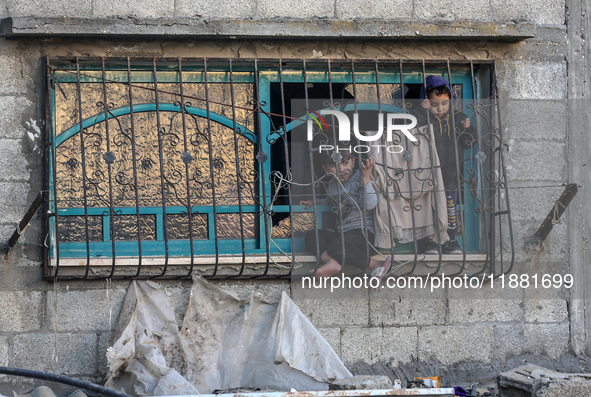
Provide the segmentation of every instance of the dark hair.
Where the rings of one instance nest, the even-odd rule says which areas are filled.
[[[438,95],[439,96],[444,94],[451,98],[451,93],[448,88],[444,85],[440,85],[442,86],[432,87],[428,87],[426,91],[426,98],[428,98],[432,94]]]

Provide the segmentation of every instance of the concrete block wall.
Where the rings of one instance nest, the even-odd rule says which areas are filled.
[[[499,21],[526,19],[537,24],[537,37],[517,43],[466,41],[431,42],[369,41],[305,41],[189,40],[98,40],[90,38],[69,39],[65,42],[49,39],[0,40],[0,186],[0,241],[6,241],[37,192],[46,186],[42,142],[44,131],[44,75],[42,64],[44,55],[83,56],[159,56],[379,58],[495,59],[500,83],[506,142],[510,145],[506,157],[515,234],[516,273],[565,273],[582,264],[569,263],[569,227],[565,217],[541,246],[532,246],[529,241],[569,179],[567,116],[570,102],[567,94],[569,47],[566,37],[565,1],[511,0],[475,1],[371,1],[362,3],[346,0],[310,2],[265,0],[243,0],[225,4],[210,1],[160,0],[115,3],[102,0],[63,0],[50,2],[5,0],[0,10],[3,16],[43,16],[125,17],[156,18],[214,18],[247,19],[284,18],[321,18],[355,20],[364,18]],[[569,339],[571,323],[568,310],[569,296],[566,291],[518,289],[497,294],[445,289],[429,295],[415,290],[349,291],[329,296],[285,284],[260,283],[246,286],[228,282],[221,284],[234,289],[264,288],[275,292],[289,287],[292,297],[354,373],[381,373],[394,377],[442,374],[448,382],[467,380],[471,375],[493,380],[496,370],[506,369],[525,359],[558,369],[577,370]],[[39,216],[32,223],[9,258],[0,258],[0,364],[65,374],[101,382],[106,372],[105,350],[112,342],[116,321],[128,283],[115,282],[109,287],[103,282],[59,282],[56,286],[41,280],[41,246],[45,237]],[[190,282],[167,282],[179,321],[187,304]],[[0,392],[9,392],[12,380],[0,379]]]
[[[506,21],[524,19],[542,25],[565,25],[565,0],[546,0],[540,1],[495,0],[457,1],[448,0],[435,2],[424,0],[414,0],[410,1],[396,0],[381,1],[373,0],[362,3],[352,0],[321,0],[313,3],[294,0],[283,1],[269,0],[240,0],[229,3],[222,3],[210,0],[148,0],[140,3],[131,1],[116,3],[105,0],[58,0],[50,2],[35,0],[25,2],[17,0],[4,0],[4,13],[11,16],[36,16],[43,15],[48,17],[75,16],[100,18],[117,16],[124,17],[153,18],[206,18],[229,19],[305,18],[322,18],[348,20],[368,19],[419,19],[456,21],[461,20],[484,21]]]

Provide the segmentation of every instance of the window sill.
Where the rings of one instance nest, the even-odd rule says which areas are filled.
[[[271,255],[268,268],[266,255],[246,255],[243,262],[243,255],[220,255],[216,261],[216,256],[198,256],[193,258],[193,269],[191,269],[191,258],[183,257],[168,257],[166,275],[160,278],[181,278],[193,275],[202,275],[207,278],[270,278],[274,279],[290,277],[291,258],[284,255]],[[92,258],[88,267],[85,258],[62,258],[59,262],[59,271],[60,279],[68,279],[91,278],[159,278],[166,261],[164,257],[143,257],[140,268],[138,257],[118,257],[115,261],[115,276],[108,277],[114,264],[112,258]],[[488,256],[483,254],[451,255],[447,254],[441,255],[441,263],[439,255],[424,255],[400,254],[395,256],[392,265],[395,275],[402,275],[412,267],[412,276],[423,277],[429,275],[472,274],[479,273],[486,268]],[[316,257],[312,255],[296,255],[296,270],[304,265],[304,271],[295,270],[293,276],[308,274],[308,269],[312,269],[316,263]],[[53,274],[58,270],[56,261],[52,259],[46,269],[46,278],[51,279]],[[140,277],[135,274],[141,269]]]

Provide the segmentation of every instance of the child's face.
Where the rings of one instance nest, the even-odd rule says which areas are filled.
[[[338,169],[339,173],[338,176],[340,181],[343,182],[347,180],[352,176],[355,163],[355,158],[348,155],[343,155],[341,160],[338,165]],[[332,163],[334,164],[328,165],[322,165],[323,168],[326,174],[331,173],[337,176],[337,169],[336,164]]]
[[[431,113],[439,118],[441,118],[445,116],[449,110],[450,104],[450,99],[448,95],[444,93],[445,94],[438,95],[435,93],[431,93],[428,98],[430,102],[430,109],[429,109]]]

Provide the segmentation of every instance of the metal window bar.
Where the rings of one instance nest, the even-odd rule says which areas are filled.
[[[467,111],[476,131],[469,149],[459,149],[457,142],[464,134],[451,116],[451,133],[456,144],[454,158],[459,189],[457,209],[463,249],[462,255],[424,255],[425,230],[419,230],[418,219],[430,213],[435,223],[444,210],[435,198],[427,208],[420,200],[443,189],[434,181],[440,170],[431,132],[423,132],[417,144],[396,129],[392,135],[406,148],[400,168],[388,167],[386,148],[375,157],[377,166],[385,170],[385,183],[380,200],[392,201],[381,220],[389,226],[386,246],[372,245],[365,234],[366,259],[392,256],[392,276],[455,274],[503,274],[511,271],[514,259],[513,238],[503,153],[504,147],[493,62],[404,60],[315,60],[303,59],[83,58],[47,57],[49,176],[49,243],[44,275],[49,279],[182,278],[200,274],[207,278],[288,278],[311,274],[322,265],[318,230],[326,229],[328,217],[343,227],[347,217],[340,204],[349,199],[347,192],[337,189],[337,205],[317,205],[317,200],[325,197],[329,179],[318,173],[317,142],[302,140],[302,131],[317,122],[321,130],[312,129],[313,135],[337,142],[338,121],[334,115],[323,120],[326,132],[312,113],[323,109],[340,110],[348,114],[368,111],[381,116],[386,112],[411,113],[421,111],[417,93],[430,73],[445,78],[452,88],[451,112]],[[408,216],[410,241],[406,244],[394,234],[400,214]],[[428,144],[428,167],[414,165],[411,148]],[[358,207],[363,227],[374,210],[366,210],[362,193]],[[314,234],[315,248],[304,247],[304,231]],[[346,274],[352,271],[344,248],[340,254]],[[310,196],[314,205],[308,210],[298,202]],[[357,168],[367,155],[355,151]],[[431,235],[441,242],[442,232],[435,226]],[[426,125],[433,125],[430,112],[426,111]],[[343,231],[337,235],[344,247],[346,242]],[[373,131],[361,128],[361,134],[372,135]],[[304,111],[293,104],[302,100]]]

